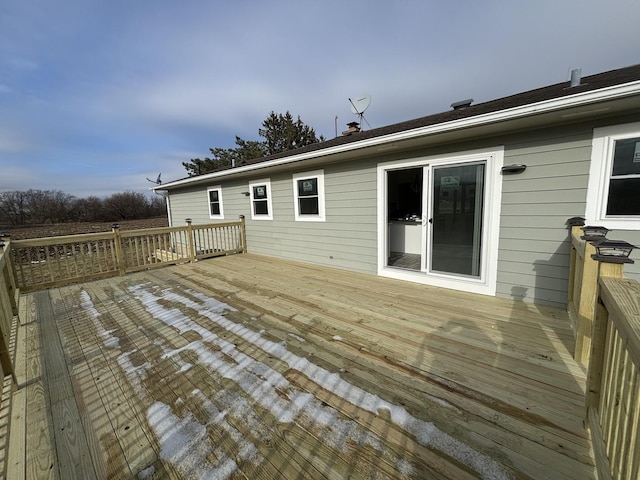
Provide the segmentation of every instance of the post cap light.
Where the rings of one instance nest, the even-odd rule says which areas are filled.
[[[591,255],[594,260],[610,263],[634,263],[634,261],[629,257],[634,248],[639,248],[625,241],[619,240],[610,240],[604,239],[594,244],[596,250],[596,254]]]
[[[575,226],[584,226],[585,224],[585,218],[581,217],[572,217],[567,220],[565,224],[570,227]]]
[[[609,231],[609,229],[605,227],[597,226],[585,226],[581,228],[585,234],[580,238],[590,242],[595,242],[603,240],[606,236]]]
[[[111,227],[113,229],[117,229],[121,226],[117,223],[113,223]]]

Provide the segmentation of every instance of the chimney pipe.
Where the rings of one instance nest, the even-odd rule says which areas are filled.
[[[581,68],[571,70],[571,74],[570,87],[576,87],[580,85],[581,83]]]

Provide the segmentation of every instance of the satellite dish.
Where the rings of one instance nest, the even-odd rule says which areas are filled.
[[[360,117],[360,127],[362,127],[362,121],[366,122],[370,129],[371,127],[368,122],[364,117],[364,112],[369,106],[371,102],[371,97],[368,95],[362,95],[355,99],[348,98],[351,105],[351,111]]]
[[[159,173],[157,179],[155,181],[150,179],[147,177],[146,176],[146,180],[152,183],[159,185],[162,183],[161,180],[161,173]]]
[[[348,98],[351,104],[352,113],[358,115],[362,115],[369,106],[371,102],[371,97],[368,95],[362,95],[355,99]]]

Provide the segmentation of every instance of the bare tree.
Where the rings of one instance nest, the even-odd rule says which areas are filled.
[[[28,214],[27,197],[26,192],[20,191],[9,191],[5,192],[0,192],[0,207],[9,223],[13,225],[23,225],[27,223],[28,219]]]
[[[147,199],[143,194],[130,191],[113,194],[105,199],[103,203],[105,215],[109,217],[109,221],[122,220],[127,220],[144,218],[148,205]]]

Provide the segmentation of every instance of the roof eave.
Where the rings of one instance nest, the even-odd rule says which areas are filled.
[[[320,158],[340,153],[345,153],[364,148],[380,146],[385,144],[423,137],[500,122],[587,105],[591,104],[625,97],[640,93],[640,80],[619,85],[611,86],[600,89],[533,103],[455,120],[421,127],[326,148],[298,154],[294,153],[289,156],[194,177],[190,177],[154,187],[153,190],[166,190],[188,185],[202,183],[255,170]]]

